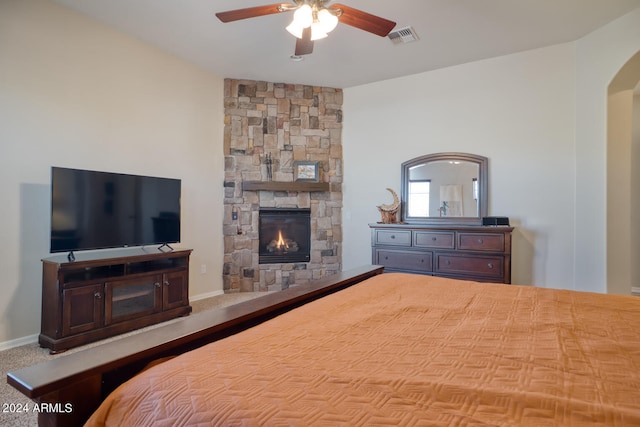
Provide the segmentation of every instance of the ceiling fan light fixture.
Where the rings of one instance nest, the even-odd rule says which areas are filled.
[[[287,31],[291,34],[297,38],[302,38],[302,34],[304,29],[304,27],[300,26],[294,19],[286,28]]]
[[[313,22],[313,11],[310,5],[304,4],[298,8],[294,13],[293,19],[299,22],[299,24],[305,28],[309,27]]]
[[[329,35],[327,33],[319,22],[314,22],[311,26],[311,36],[310,40],[313,41],[318,40],[324,38],[325,38]]]
[[[327,37],[328,33],[334,29],[338,23],[338,17],[328,9],[324,8],[318,10],[316,5],[313,7],[305,3],[298,8],[294,13],[293,20],[286,28],[289,33],[300,39],[303,37],[303,29],[311,27],[312,30],[311,39],[313,41]]]
[[[293,35],[298,38],[302,38],[302,33],[303,29],[311,26],[314,20],[313,17],[313,12],[311,6],[307,4],[303,4],[294,12],[293,19],[291,23],[286,27],[287,31]]]
[[[324,33],[328,33],[334,30],[338,23],[338,17],[332,13],[327,9],[321,9],[317,14],[317,24],[323,29]]]

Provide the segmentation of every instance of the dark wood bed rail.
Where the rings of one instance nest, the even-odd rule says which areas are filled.
[[[180,319],[176,322],[71,354],[43,363],[7,373],[7,382],[28,397],[51,410],[39,413],[38,422],[40,426],[69,426],[82,425],[113,389],[138,373],[149,363],[177,355],[241,331],[306,303],[357,283],[383,272],[383,266],[367,266],[343,272],[309,283],[266,295],[228,307],[204,312]]]

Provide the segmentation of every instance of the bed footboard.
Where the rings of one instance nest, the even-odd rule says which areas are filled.
[[[383,272],[383,266],[367,266],[333,275],[310,283],[260,297],[225,308],[199,313],[170,324],[131,336],[7,374],[7,382],[47,410],[40,412],[38,421],[40,426],[69,426],[82,425],[113,389],[135,375],[148,364],[158,359],[177,355],[241,331],[306,303],[357,283]]]

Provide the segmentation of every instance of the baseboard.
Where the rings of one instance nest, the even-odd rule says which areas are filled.
[[[632,295],[639,296],[640,296],[640,287],[632,287],[631,290]]]
[[[221,295],[225,294],[223,290],[218,290],[220,291],[215,291],[194,296],[190,296],[190,302],[198,301],[201,300]]]
[[[35,335],[31,335],[11,340],[3,342],[0,342],[0,351],[8,350],[17,347],[29,344],[37,343],[38,339],[38,334],[33,334]]]

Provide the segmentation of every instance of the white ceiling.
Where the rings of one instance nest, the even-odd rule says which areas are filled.
[[[575,40],[640,6],[640,0],[339,0],[344,4],[397,22],[397,28],[412,25],[420,39],[412,43],[396,45],[389,40],[343,24],[338,26],[328,37],[315,43],[314,52],[299,63],[289,59],[294,50],[295,40],[285,29],[293,16],[290,12],[223,24],[214,16],[216,12],[268,4],[274,0],[53,0],[148,42],[224,77],[291,83],[299,83],[344,88],[531,49]]]

